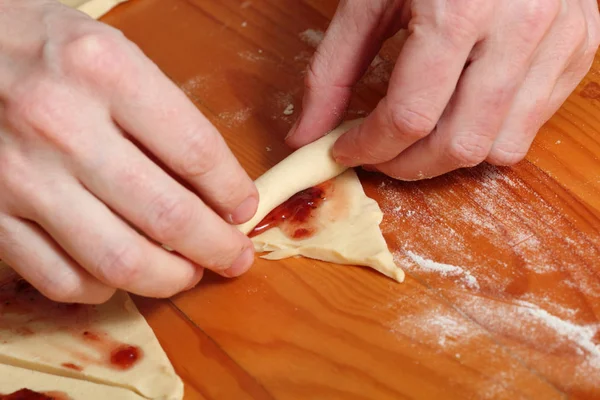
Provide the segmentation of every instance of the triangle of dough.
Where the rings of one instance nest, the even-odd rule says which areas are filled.
[[[30,390],[40,393],[56,396],[57,400],[75,400],[79,399],[94,400],[144,400],[144,397],[125,389],[98,384],[80,380],[53,375],[11,366],[0,364],[0,396],[12,394],[21,390],[26,386]]]
[[[0,363],[53,375],[67,377],[125,389],[150,399],[178,400],[183,397],[183,385],[151,329],[128,295],[118,291],[109,302],[98,306],[68,305],[51,302],[26,284],[20,289],[15,283],[16,276],[8,266],[0,262]],[[139,348],[140,359],[125,369],[119,368],[110,361],[119,350],[131,346]],[[8,390],[0,384],[0,393]]]
[[[312,218],[317,226],[317,234],[302,240],[291,238],[278,227],[271,228],[252,238],[257,252],[270,252],[262,258],[276,260],[299,255],[310,258],[341,264],[357,265],[370,267],[400,282],[404,279],[404,272],[396,266],[379,227],[383,215],[376,201],[367,197],[355,172],[350,169],[333,179],[332,198],[323,202]]]

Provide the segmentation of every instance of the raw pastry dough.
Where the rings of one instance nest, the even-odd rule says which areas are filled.
[[[305,239],[295,239],[288,237],[279,227],[274,227],[252,238],[257,252],[270,252],[262,258],[274,260],[298,255],[335,263],[368,266],[400,282],[404,280],[404,273],[395,263],[379,228],[383,215],[376,201],[367,197],[355,172],[336,163],[331,155],[331,150],[337,138],[362,120],[354,120],[346,123],[322,138],[300,149],[292,154],[256,180],[256,185],[261,196],[257,215],[248,223],[237,226],[241,231],[247,234],[272,210],[300,191],[320,184],[332,178],[337,177],[333,182],[333,196],[319,207],[314,218],[318,226],[317,233]]]
[[[59,392],[66,395],[70,399],[77,400],[81,399],[90,400],[144,400],[144,398],[133,392],[122,388],[107,386],[76,379],[47,374],[16,367],[0,364],[0,395],[5,395],[13,393],[25,388],[41,393],[50,392]]]
[[[63,306],[45,299],[33,289],[19,304],[11,299],[8,304],[0,304],[0,363],[55,375],[80,379],[126,389],[151,399],[180,400],[183,396],[183,383],[177,375],[151,329],[126,293],[118,291],[109,302],[99,306],[77,306],[71,314],[56,310]],[[123,370],[111,366],[113,342],[118,346],[135,346],[141,350],[141,357],[131,368]],[[8,267],[0,261],[0,277],[6,276]],[[33,302],[31,307],[26,303],[27,297]],[[0,284],[0,296],[6,286]],[[6,388],[0,384],[0,392],[6,392]],[[97,341],[90,333],[97,336]]]
[[[314,142],[299,149],[266,172],[255,181],[260,197],[258,209],[254,217],[249,221],[237,227],[246,235],[272,210],[296,193],[324,182],[339,175],[348,168],[336,163],[331,154],[331,150],[334,144],[339,137],[353,127],[363,122],[359,119],[344,123],[330,133]]]
[[[70,7],[75,8],[87,14],[91,17],[97,19],[101,17],[117,5],[128,0],[58,0],[62,3]]]
[[[404,280],[404,272],[394,264],[393,257],[379,228],[383,215],[376,201],[367,197],[354,170],[347,170],[333,181],[334,193],[331,201],[325,201],[317,211],[318,231],[314,236],[304,239],[293,239],[284,234],[281,229],[274,227],[252,238],[255,248],[259,252],[271,252],[261,257],[274,260],[300,255],[311,258],[341,264],[368,266],[400,282]]]

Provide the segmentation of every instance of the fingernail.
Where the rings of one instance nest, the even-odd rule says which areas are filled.
[[[191,280],[190,286],[189,284],[183,291],[187,291],[192,289],[198,285],[202,278],[204,273],[204,268],[197,266],[195,271],[194,276]]]
[[[234,224],[240,224],[245,222],[251,219],[254,215],[256,211],[258,204],[258,200],[252,196],[245,199],[236,209],[229,217],[230,222]]]
[[[222,275],[233,278],[241,275],[245,272],[252,266],[254,259],[254,253],[252,248],[247,248],[235,261],[231,266],[231,267],[224,271]]]
[[[356,164],[352,159],[345,156],[338,156],[334,154],[334,158],[337,163],[345,166],[352,167],[356,166]]]

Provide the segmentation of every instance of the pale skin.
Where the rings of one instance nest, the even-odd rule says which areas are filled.
[[[118,288],[151,297],[167,297],[198,284],[205,267],[227,277],[239,276],[251,266],[254,257],[251,241],[232,226],[250,220],[258,204],[257,190],[215,128],[136,46],[115,30],[51,0],[0,0],[0,247],[0,257],[49,298],[63,302],[104,303]],[[385,97],[361,126],[341,136],[333,152],[339,162],[352,166],[362,165],[402,180],[422,179],[484,162],[510,166],[523,158],[540,126],[557,110],[589,69],[600,39],[600,22],[596,0],[412,0],[344,0],[340,6],[308,70],[302,114],[286,140],[295,148],[319,138],[339,123],[348,104],[352,89],[385,40],[401,28],[407,28],[410,36],[400,54]],[[165,244],[175,252],[166,251],[160,244]]]

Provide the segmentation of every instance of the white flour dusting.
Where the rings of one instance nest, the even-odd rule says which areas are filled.
[[[300,39],[302,40],[309,45],[316,48],[321,42],[323,40],[324,36],[324,32],[320,30],[307,29],[299,34]]]
[[[289,116],[293,114],[294,112],[294,105],[292,104],[288,104],[286,108],[284,109],[283,114],[287,116]]]
[[[226,126],[230,128],[237,127],[241,125],[251,117],[252,113],[252,109],[248,107],[248,108],[241,109],[236,111],[226,112],[219,113],[218,116],[223,122]]]
[[[516,300],[516,304],[518,313],[523,314],[530,319],[537,320],[541,324],[552,330],[563,339],[575,344],[588,355],[588,360],[593,368],[600,369],[600,345],[594,343],[594,338],[600,328],[600,324],[596,324],[580,326],[551,314],[545,310],[529,302]]]
[[[198,101],[200,97],[207,88],[208,84],[210,81],[210,76],[196,76],[191,78],[184,83],[180,85],[181,90],[193,101]]]
[[[427,310],[423,313],[418,313],[407,316],[390,330],[394,332],[401,333],[417,339],[425,344],[443,350],[457,348],[468,343],[476,337],[485,333],[481,329],[473,330],[471,324],[465,321],[463,317],[450,309],[441,307],[431,310]]]
[[[456,305],[483,327],[493,332],[500,338],[510,338],[511,342],[516,340],[517,346],[514,350],[529,362],[533,362],[532,366],[543,374],[549,376],[555,376],[562,381],[560,377],[566,373],[575,373],[570,384],[599,389],[597,376],[600,376],[600,344],[596,343],[596,337],[600,331],[600,323],[582,324],[573,323],[569,318],[561,318],[531,302],[520,300],[515,300],[509,303],[488,298],[473,296],[464,296],[459,298]],[[560,354],[564,357],[568,357],[569,362],[564,365],[544,362],[539,358],[541,354],[553,354]],[[573,365],[574,369],[562,371],[569,365]]]
[[[267,59],[263,54],[262,56],[262,50],[258,50],[258,54],[251,51],[243,51],[238,53],[239,57],[248,61],[255,62],[263,61]]]
[[[445,277],[454,276],[460,277],[468,287],[478,290],[480,289],[477,279],[468,271],[461,267],[435,262],[435,261],[426,259],[416,254],[411,251],[407,251],[407,254],[411,259],[415,263],[423,270],[429,272],[436,272]]]
[[[592,222],[582,231],[574,227],[573,211],[553,200],[552,181],[543,175],[532,178],[532,167],[525,166],[510,169],[485,166],[457,172],[437,180],[409,183],[397,182],[384,178],[374,184],[385,218],[381,226],[384,235],[397,239],[391,250],[398,265],[430,286],[465,315],[433,307],[398,319],[398,326],[407,320],[408,328],[395,327],[394,331],[420,338],[442,350],[457,342],[450,339],[453,331],[459,331],[467,316],[488,332],[522,363],[566,393],[600,393],[600,324],[597,318],[600,287],[596,260],[600,260],[600,238]],[[448,349],[448,353],[471,357],[477,335],[467,331],[457,348]],[[522,179],[530,176],[531,182]]]

